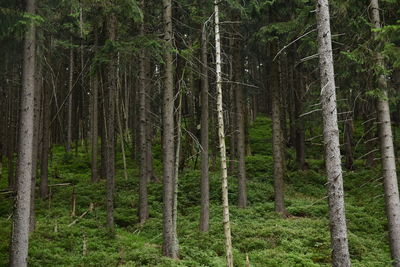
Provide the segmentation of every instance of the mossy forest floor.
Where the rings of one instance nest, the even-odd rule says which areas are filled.
[[[105,181],[95,184],[90,183],[90,157],[81,146],[77,153],[66,154],[63,147],[54,147],[50,167],[50,184],[69,183],[74,184],[77,196],[77,217],[88,210],[90,203],[94,203],[94,210],[78,220],[75,224],[67,226],[77,218],[70,218],[72,186],[52,186],[51,200],[36,200],[37,229],[30,238],[29,266],[217,266],[224,266],[224,238],[222,226],[222,210],[220,206],[220,180],[217,161],[212,161],[211,182],[211,208],[210,233],[203,234],[198,231],[200,192],[200,172],[189,167],[180,174],[179,197],[178,233],[180,246],[180,260],[171,260],[162,256],[161,250],[162,238],[162,182],[152,182],[149,187],[150,218],[144,226],[137,224],[138,184],[138,167],[132,160],[128,159],[128,182],[123,177],[123,167],[121,155],[117,154],[117,176],[115,206],[116,238],[109,238],[105,226]],[[237,195],[236,177],[229,177],[232,230],[235,266],[245,266],[246,253],[252,266],[331,266],[331,256],[324,168],[322,146],[314,146],[307,149],[307,159],[310,169],[306,171],[298,171],[294,162],[294,152],[289,148],[287,155],[288,168],[285,193],[287,210],[290,214],[289,218],[283,219],[274,212],[273,195],[271,124],[269,119],[262,117],[256,120],[250,130],[251,156],[247,157],[248,189],[249,208],[240,209],[235,206]],[[353,266],[391,266],[387,234],[382,181],[379,168],[366,168],[362,160],[357,160],[354,171],[348,171],[344,173],[345,195],[350,251]],[[0,195],[0,266],[7,266],[11,225],[12,199],[6,195]],[[160,145],[154,144],[155,169],[161,179]],[[6,187],[7,169],[0,181],[0,190]],[[364,154],[362,147],[356,154]]]

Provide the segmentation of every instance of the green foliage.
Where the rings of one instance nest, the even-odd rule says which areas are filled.
[[[95,184],[90,183],[90,171],[89,158],[82,147],[78,149],[78,154],[65,152],[63,147],[55,146],[52,150],[52,160],[50,164],[50,184],[69,182],[75,185],[77,197],[77,216],[83,214],[89,207],[90,203],[94,204],[95,209],[71,226],[67,226],[76,219],[70,217],[71,186],[53,187],[50,207],[49,200],[36,200],[37,229],[31,237],[29,262],[30,266],[145,266],[221,266],[225,264],[222,219],[220,176],[218,172],[210,172],[210,232],[201,234],[198,230],[200,194],[200,171],[187,169],[179,175],[178,232],[180,247],[180,261],[163,258],[161,253],[162,239],[162,182],[150,182],[149,189],[150,218],[145,225],[139,225],[137,219],[138,193],[138,170],[136,164],[128,161],[129,180],[125,181],[122,171],[121,152],[117,150],[117,177],[115,203],[116,238],[110,240],[105,225],[105,180]],[[320,158],[307,159],[310,171],[289,170],[286,179],[285,201],[290,217],[285,219],[274,212],[273,170],[270,144],[271,134],[271,121],[264,117],[256,119],[250,131],[250,142],[255,155],[247,157],[249,207],[241,210],[235,206],[237,195],[237,177],[229,177],[232,230],[235,262],[239,266],[244,266],[247,253],[251,266],[331,266],[331,258],[326,191],[326,177],[323,172],[324,162]],[[382,183],[379,170],[361,168],[354,172],[346,172],[344,176],[345,196],[350,248],[353,266],[390,266],[390,256],[388,247]],[[0,239],[5,242],[0,242],[0,266],[6,266],[8,261],[8,248],[11,224],[8,217],[11,212],[12,199],[0,194]],[[161,149],[158,138],[153,147],[156,172],[160,172]],[[361,124],[357,122],[355,134],[359,137]],[[5,188],[6,179],[1,179],[0,187]],[[82,255],[85,242],[87,253]],[[306,155],[321,155],[315,152]]]

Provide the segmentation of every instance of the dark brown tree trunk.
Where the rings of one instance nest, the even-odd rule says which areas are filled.
[[[66,148],[67,152],[70,152],[72,141],[72,122],[73,96],[72,92],[73,86],[73,82],[74,62],[74,52],[73,48],[70,48],[70,53],[69,58],[70,62],[69,63],[69,75],[68,100],[68,104],[67,125],[67,143]],[[71,43],[72,43],[72,38],[70,39]]]
[[[352,143],[353,139],[353,130],[354,126],[353,125],[353,121],[351,117],[350,117],[346,119],[344,127],[344,141],[345,151],[346,161],[345,165],[348,170],[352,170],[353,168],[354,157],[353,156],[353,147]]]
[[[294,93],[296,93],[295,100],[295,138],[296,160],[298,165],[301,170],[305,170],[307,165],[305,158],[305,133],[304,129],[303,118],[299,117],[303,110],[303,103],[305,100],[304,91],[304,80],[300,71],[295,71],[296,77],[296,82],[293,84],[296,85],[297,83],[296,89]]]
[[[273,129],[273,149],[274,171],[274,179],[275,201],[275,211],[282,214],[286,213],[284,201],[284,175],[285,166],[284,168],[283,141],[282,125],[281,106],[281,98],[279,80],[279,65],[275,60],[272,65],[271,74],[271,100]],[[274,55],[276,52],[276,44],[272,44],[273,48]]]
[[[15,116],[16,118],[15,101],[16,103],[15,97],[13,93],[14,91],[12,87],[10,86],[8,95],[10,96],[8,103],[9,107],[8,110],[8,114],[9,118],[8,119],[7,142],[7,158],[8,164],[7,168],[8,172],[8,186],[9,188],[14,190],[15,188],[15,178],[14,173],[15,175],[14,164],[15,141],[16,129],[16,125],[15,120],[16,122]]]
[[[27,266],[29,235],[29,230],[31,191],[32,171],[34,116],[34,104],[36,53],[36,28],[32,19],[27,26],[24,43],[22,91],[21,97],[20,120],[17,173],[17,192],[13,222],[10,257],[10,266],[17,267],[23,267]],[[28,0],[26,3],[26,12],[29,14],[35,14],[35,0]]]
[[[32,172],[31,191],[30,212],[30,216],[29,233],[33,232],[35,228],[35,196],[36,180],[38,159],[39,151],[40,129],[40,115],[41,111],[40,109],[41,105],[42,87],[42,62],[39,62],[36,67],[38,72],[35,75],[35,80],[34,103],[34,119],[33,123],[34,127],[33,134],[33,140],[32,163]]]
[[[235,119],[237,123],[237,143],[238,165],[238,206],[244,209],[247,205],[247,182],[245,160],[246,151],[245,142],[245,108],[243,88],[243,78],[242,57],[241,53],[242,45],[238,35],[234,42],[233,60],[232,58],[233,66],[233,81],[234,83],[233,88],[235,95],[236,118]]]
[[[162,142],[163,146],[163,200],[164,205],[163,210],[163,255],[172,258],[178,258],[178,247],[175,247],[173,227],[173,213],[172,215],[174,192],[174,162],[175,158],[174,151],[175,144],[174,137],[174,79],[173,58],[172,54],[173,44],[172,15],[172,5],[171,0],[163,0],[164,17],[164,38],[167,46],[164,53],[165,71],[164,89],[163,98],[163,138]]]
[[[147,141],[147,130],[146,93],[149,89],[147,85],[149,77],[147,76],[148,72],[149,59],[145,49],[143,49],[140,54],[140,59],[139,66],[140,70],[139,83],[139,130],[140,154],[140,167],[139,190],[139,221],[141,225],[148,219],[149,213],[148,208],[148,204],[147,185],[149,180],[147,166],[147,148],[148,150]],[[140,32],[141,36],[145,36],[145,26],[143,21],[140,27]],[[144,0],[141,1],[142,8],[144,8]]]
[[[49,158],[50,140],[50,90],[47,85],[43,89],[43,112],[42,139],[41,150],[42,148],[41,157],[41,169],[40,192],[40,197],[43,199],[47,198],[49,193],[48,180],[48,162]]]
[[[209,92],[208,73],[208,64],[207,41],[207,34],[206,27],[205,25],[202,26],[201,43],[201,148],[202,146],[201,155],[201,200],[200,223],[200,231],[204,232],[208,231],[209,227],[209,157],[208,153],[209,147],[209,113],[208,96]]]
[[[90,129],[91,136],[91,180],[93,182],[98,182],[98,172],[97,163],[98,143],[98,104],[99,74],[96,72],[93,77],[92,87],[91,102],[91,126],[90,124],[91,130]],[[98,52],[98,31],[96,27],[95,32],[95,57]]]
[[[229,122],[228,129],[230,130],[229,149],[230,149],[229,154],[229,172],[228,170],[229,175],[234,175],[234,174],[236,170],[237,163],[236,165],[237,157],[237,143],[236,145],[237,137],[237,125],[236,116],[235,95],[234,88],[233,84],[231,84],[229,92],[229,112],[230,124]],[[233,71],[231,71],[232,73],[230,76],[230,80],[233,80]],[[232,70],[233,64],[232,63],[231,66],[232,64],[231,68]]]
[[[106,165],[106,183],[107,223],[107,227],[110,233],[114,234],[114,217],[113,213],[114,209],[114,200],[115,178],[115,108],[117,84],[117,54],[113,51],[110,55],[109,62],[107,66],[107,94],[106,105],[107,109],[106,120],[106,134],[107,138],[106,149],[106,158],[107,156]],[[107,22],[107,36],[112,46],[116,40],[117,22],[116,14],[112,12],[108,15]],[[115,50],[115,47],[111,48]]]

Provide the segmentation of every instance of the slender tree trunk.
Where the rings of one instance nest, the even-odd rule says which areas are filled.
[[[9,116],[8,120],[7,143],[7,156],[8,164],[7,168],[8,172],[8,185],[10,189],[15,190],[15,186],[14,165],[14,158],[15,144],[16,124],[15,122],[16,112],[14,108],[14,104],[13,101],[15,101],[13,91],[15,90],[13,90],[10,85],[9,92],[9,97],[10,95],[9,101],[8,116]]]
[[[295,87],[295,73],[294,75],[295,69],[294,71],[295,65],[295,53],[290,53],[288,56],[287,73],[288,71],[288,88],[287,92],[288,102],[288,111],[290,123],[290,132],[289,143],[291,147],[295,147],[296,143],[296,113],[295,100],[296,96]]]
[[[91,153],[92,151],[91,160],[91,182],[98,182],[97,158],[98,148],[98,96],[99,80],[99,76],[96,72],[93,77],[92,87],[91,112]],[[98,52],[98,31],[96,27],[95,32],[95,57]]]
[[[247,205],[247,182],[245,160],[246,151],[245,142],[245,105],[244,101],[243,86],[239,83],[241,83],[243,78],[242,71],[243,73],[242,64],[243,64],[242,60],[241,51],[242,45],[240,40],[236,39],[234,42],[233,61],[233,79],[234,83],[233,87],[235,95],[235,101],[236,115],[235,119],[237,123],[237,140],[238,168],[238,206],[241,208],[245,208]],[[236,38],[240,38],[240,36],[236,36]],[[240,20],[240,17],[237,19]]]
[[[171,0],[163,0],[164,18],[164,36],[166,44],[164,60],[165,62],[165,74],[163,100],[163,173],[163,200],[164,204],[163,211],[163,255],[172,258],[178,258],[178,248],[174,246],[173,215],[174,181],[174,148],[175,144],[174,137],[174,79],[173,58],[172,54],[173,42],[172,17],[172,5]]]
[[[174,188],[174,193],[172,213],[172,222],[173,234],[174,238],[173,239],[174,245],[173,245],[175,250],[178,250],[179,244],[179,242],[177,234],[177,222],[178,208],[177,210],[178,202],[178,189],[179,167],[179,161],[181,150],[181,140],[182,132],[181,128],[182,120],[182,96],[183,92],[181,90],[179,94],[178,118],[177,119],[177,131],[176,146],[175,157],[174,182],[173,180]]]
[[[390,246],[393,263],[393,266],[400,267],[400,202],[395,158],[393,145],[393,141],[391,125],[390,113],[387,90],[387,79],[384,74],[380,74],[378,78],[378,84],[383,93],[383,97],[377,100],[377,109],[378,115],[379,133],[381,156],[381,160],[384,182],[386,206],[386,210],[388,219]],[[378,0],[371,0],[372,18],[373,27],[376,29],[381,29],[381,24]],[[385,68],[384,60],[381,54],[378,51],[377,56],[377,62],[381,70]],[[377,37],[377,32],[374,32],[374,36]]]
[[[223,105],[222,87],[221,54],[221,47],[219,15],[219,0],[214,0],[215,29],[215,36],[216,58],[216,76],[217,104],[218,126],[218,134],[221,160],[222,192],[223,218],[224,233],[225,237],[225,241],[226,261],[227,267],[234,267],[233,262],[232,243],[230,221],[228,194],[228,188],[227,169],[226,156],[225,135],[224,128]]]
[[[345,121],[344,130],[344,143],[345,147],[346,163],[346,169],[351,170],[353,169],[354,156],[353,155],[353,148],[352,144],[353,138],[353,121],[352,117],[350,117]]]
[[[72,141],[72,115],[73,101],[72,103],[73,97],[72,91],[73,87],[73,81],[74,61],[74,52],[73,48],[70,48],[70,52],[69,59],[70,59],[69,66],[69,79],[68,102],[67,131],[67,144],[66,148],[67,152],[70,152]],[[72,37],[71,39],[71,44],[72,42]]]
[[[115,52],[110,53],[110,60],[107,67],[107,111],[106,132],[107,140],[106,149],[107,153],[106,170],[106,181],[107,222],[107,226],[110,233],[114,234],[114,217],[113,213],[114,207],[115,170],[115,108],[117,84],[116,78],[117,74],[117,56]],[[107,32],[108,40],[113,43],[116,41],[117,20],[115,12],[111,12],[108,17],[107,22]]]
[[[42,85],[42,66],[41,62],[36,65],[37,71],[35,75],[35,80],[34,103],[34,119],[33,126],[34,124],[33,136],[33,140],[32,163],[32,172],[31,191],[30,214],[30,220],[29,233],[33,232],[35,228],[35,197],[36,179],[38,159],[40,133],[39,129],[40,121],[40,109],[41,105]]]
[[[205,23],[202,27],[201,42],[201,106],[201,144],[202,148],[201,155],[201,200],[200,223],[200,231],[205,232],[209,230],[209,157],[208,153],[209,147],[209,113],[208,96],[209,92],[208,73],[208,66],[207,43],[207,35],[206,26]]]
[[[13,222],[11,245],[10,266],[17,267],[23,267],[27,265],[29,233],[31,182],[32,176],[33,139],[34,119],[34,100],[36,53],[36,28],[32,19],[27,26],[24,43],[22,92],[21,97],[20,120],[19,141],[17,171],[17,192]],[[35,14],[35,0],[26,1],[27,13],[31,14]]]
[[[319,54],[321,86],[321,100],[323,112],[325,154],[326,168],[328,179],[328,193],[330,224],[333,266],[351,266],[350,257],[348,247],[347,228],[346,224],[344,200],[341,160],[339,144],[339,131],[337,121],[336,92],[335,90],[334,69],[332,51],[329,6],[328,0],[318,0],[317,7],[318,48]]]
[[[140,54],[140,59],[139,66],[140,70],[139,83],[139,129],[140,155],[140,167],[139,190],[139,221],[142,225],[147,220],[149,216],[148,205],[148,199],[147,186],[149,178],[147,175],[147,139],[146,132],[147,128],[146,111],[146,93],[148,81],[147,82],[146,62],[148,55],[144,49]],[[140,28],[140,33],[143,37],[145,33],[144,21],[142,22]],[[145,2],[142,0],[141,2],[142,8],[144,8]]]
[[[238,136],[237,130],[236,111],[234,86],[231,83],[229,91],[229,103],[230,101],[229,109],[229,113],[230,123],[228,126],[229,131],[230,129],[229,158],[229,168],[228,173],[233,176],[234,175],[236,170],[237,152],[237,134]],[[233,80],[233,76],[232,73],[230,76],[230,80]],[[232,65],[231,68],[229,69],[232,69]]]
[[[296,160],[301,170],[305,170],[307,165],[305,159],[305,136],[303,120],[299,117],[303,109],[304,95],[304,85],[303,78],[300,71],[295,71],[297,83],[295,81],[294,85],[297,87],[295,91],[297,96],[295,98],[295,121],[296,119],[295,126],[295,132],[296,138],[295,137]],[[298,86],[295,85],[298,84]]]
[[[50,145],[50,94],[49,89],[46,85],[43,89],[43,127],[42,131],[43,135],[42,138],[41,169],[40,192],[40,196],[43,200],[48,197],[49,190],[48,183],[48,160]]]
[[[120,110],[120,103],[118,90],[117,88],[116,101],[118,104],[116,108],[116,110],[117,122],[120,135],[120,141],[121,149],[123,164],[124,175],[125,181],[128,181],[128,177],[127,166],[125,148],[124,133],[122,125]]]
[[[151,110],[150,98],[147,94],[146,101],[146,115],[147,113],[146,120],[147,124],[146,131],[146,140],[147,138],[146,145],[146,159],[147,177],[149,183],[152,180],[157,180],[156,175],[154,169],[153,162],[152,147],[153,131],[152,122],[151,115],[152,117]]]
[[[285,170],[284,166],[283,143],[284,142],[283,137],[282,128],[281,103],[280,98],[281,100],[279,77],[279,65],[275,60],[272,65],[271,74],[271,102],[272,114],[273,150],[274,172],[274,179],[275,201],[275,211],[284,215],[286,213],[284,201],[284,180]],[[276,43],[272,45],[274,54],[275,54],[276,50]]]

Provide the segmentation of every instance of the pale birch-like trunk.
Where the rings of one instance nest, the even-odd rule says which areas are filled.
[[[36,61],[36,29],[33,19],[28,23],[25,35],[23,57],[23,68],[22,87],[20,113],[20,121],[18,155],[17,170],[17,185],[15,209],[13,219],[10,258],[10,266],[17,267],[23,267],[27,266],[29,235],[30,207],[31,196],[33,146],[34,114],[35,69]],[[26,3],[26,12],[30,14],[35,14],[35,0],[28,0]]]
[[[221,47],[219,15],[219,0],[214,0],[215,30],[215,37],[216,59],[216,76],[217,106],[218,128],[218,134],[220,150],[221,162],[221,170],[222,194],[223,216],[223,225],[224,229],[225,241],[226,261],[227,267],[233,267],[232,239],[231,234],[228,194],[227,164],[225,139],[224,124],[223,104],[222,87],[222,72],[221,67],[222,63],[221,58]]]
[[[384,74],[380,74],[378,78],[378,84],[383,93],[383,97],[377,100],[378,123],[379,127],[379,135],[381,155],[381,161],[384,180],[385,197],[388,222],[390,244],[393,266],[400,267],[400,204],[398,184],[396,169],[396,164],[394,152],[392,131],[391,126],[390,112],[388,100],[387,87],[387,79]],[[379,4],[378,0],[371,0],[372,18],[372,22],[375,29],[380,29],[381,25],[379,8]],[[384,69],[384,60],[381,54],[378,51],[377,56],[377,63],[381,69]],[[374,32],[374,36],[376,36],[378,32]]]
[[[328,194],[330,225],[333,266],[343,267],[347,266],[351,266],[348,244],[344,199],[341,159],[339,143],[339,132],[337,120],[336,93],[335,89],[334,70],[331,37],[330,22],[329,5],[328,0],[318,0],[317,5],[318,50],[319,56],[321,87],[321,98],[323,117],[324,141],[325,150],[326,168],[328,179],[327,188],[328,186]]]

